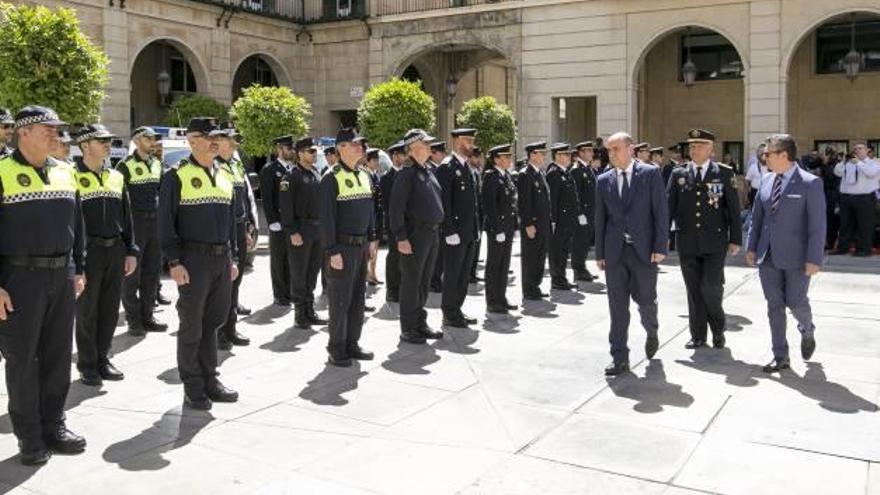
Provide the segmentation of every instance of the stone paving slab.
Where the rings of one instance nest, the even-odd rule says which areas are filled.
[[[793,370],[770,378],[759,369],[771,357],[765,303],[755,271],[734,258],[727,272],[728,349],[685,350],[688,335],[684,285],[674,257],[662,267],[658,283],[661,349],[653,361],[644,359],[644,333],[634,319],[630,339],[633,373],[608,381],[601,372],[608,361],[608,308],[603,283],[582,284],[579,293],[553,291],[550,301],[528,305],[511,316],[485,315],[482,284],[473,285],[464,310],[481,321],[470,329],[442,328],[438,294],[429,298],[429,324],[446,332],[445,338],[426,347],[398,343],[398,305],[384,303],[384,287],[369,290],[368,303],[380,309],[367,319],[362,345],[376,352],[377,359],[346,370],[325,366],[326,328],[295,330],[291,310],[269,305],[268,258],[262,251],[244,282],[243,303],[256,311],[240,321],[240,330],[252,338],[252,345],[219,353],[221,380],[242,393],[240,403],[216,405],[209,414],[181,408],[182,390],[175,366],[176,311],[164,306],[157,317],[171,324],[171,332],[132,338],[121,324],[114,340],[115,362],[127,375],[125,380],[95,389],[73,382],[67,406],[69,427],[89,438],[88,450],[78,457],[56,456],[42,469],[20,467],[8,415],[0,414],[0,493],[327,494],[663,494],[667,495],[795,493],[880,494],[880,304],[880,262],[831,257],[832,270],[818,275],[811,289],[819,349],[810,363],[797,358],[798,335],[789,316]],[[519,302],[519,257],[514,257],[510,300]],[[0,387],[0,410],[6,410],[5,385]],[[164,293],[177,296],[166,279]],[[379,273],[383,274],[384,256],[380,254]]]

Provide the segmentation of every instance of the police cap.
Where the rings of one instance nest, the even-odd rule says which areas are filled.
[[[491,148],[488,152],[488,155],[490,159],[500,156],[508,156],[512,155],[511,148],[511,144],[503,144]]]
[[[477,132],[476,129],[470,128],[458,128],[451,131],[451,135],[455,138],[460,137],[475,137]]]
[[[689,131],[687,141],[688,143],[697,142],[714,143],[715,139],[715,135],[711,132],[707,130],[703,129],[693,129]]]
[[[79,129],[73,137],[76,144],[80,144],[95,139],[110,139],[117,136],[113,134],[102,124],[90,124]]]
[[[0,108],[0,124],[14,124],[15,122],[11,113],[9,109],[5,108]]]
[[[185,133],[200,133],[206,136],[210,135],[211,133],[219,128],[219,124],[217,119],[213,117],[195,117],[190,120]]]
[[[310,149],[318,149],[312,137],[305,137],[300,139],[295,143],[294,147],[297,152],[302,151]]]
[[[137,128],[132,132],[131,137],[133,139],[140,137],[151,137],[159,140],[163,137],[151,127],[147,126],[142,126]]]
[[[524,148],[526,153],[530,153],[540,151],[546,151],[547,145],[546,141],[539,141],[527,144],[526,144]]]
[[[34,105],[21,108],[16,114],[14,126],[17,129],[32,125],[40,124],[54,126],[64,126],[68,124],[61,120],[56,112],[52,108]]]

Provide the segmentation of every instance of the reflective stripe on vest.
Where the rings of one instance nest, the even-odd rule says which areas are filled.
[[[9,157],[0,160],[0,181],[3,187],[2,204],[13,204],[40,200],[63,199],[74,199],[76,195],[76,188],[73,169],[67,164],[52,160],[50,165],[47,165],[48,184],[44,183],[35,169],[31,166],[18,163],[13,157]]]
[[[77,171],[75,174],[77,187],[82,201],[104,198],[121,199],[124,186],[124,177],[120,172],[110,169],[104,169],[101,173],[101,181],[90,171],[85,172]]]
[[[150,164],[146,164],[133,156],[125,160],[122,165],[128,169],[129,181],[130,184],[142,184],[159,183],[160,181],[162,168],[159,160],[154,158],[150,160]]]
[[[362,199],[372,198],[372,190],[370,178],[366,171],[360,168],[355,171],[350,170],[344,166],[340,166],[334,173],[338,187],[338,192],[337,201],[350,201]]]
[[[181,184],[180,199],[180,206],[215,204],[230,204],[233,197],[233,185],[228,173],[218,169],[214,176],[214,183],[212,183],[209,172],[200,166],[183,160],[176,172]]]

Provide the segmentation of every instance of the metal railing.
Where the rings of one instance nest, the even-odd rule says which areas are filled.
[[[350,19],[361,19],[366,17],[368,0],[196,0],[203,2],[227,8],[235,12],[243,12],[288,20],[298,23],[306,23],[329,22]]]
[[[372,0],[372,15],[377,16],[402,14],[456,8],[488,4],[498,3],[503,0]]]

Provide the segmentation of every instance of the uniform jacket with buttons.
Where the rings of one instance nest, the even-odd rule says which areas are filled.
[[[595,207],[596,181],[597,174],[590,165],[584,163],[579,160],[575,160],[569,171],[576,185],[581,212],[587,217],[589,225],[592,225],[592,219]]]
[[[263,166],[260,172],[260,189],[263,207],[266,218],[267,224],[281,223],[279,202],[280,182],[288,170],[279,160],[275,159]]]
[[[676,230],[676,246],[681,255],[695,255],[726,252],[728,244],[742,245],[741,212],[739,197],[734,186],[734,172],[730,167],[710,160],[702,181],[697,178],[692,166],[678,167],[671,172],[667,188],[670,220],[675,222]]]
[[[487,167],[483,174],[482,181],[482,200],[485,222],[485,229],[491,239],[499,233],[503,233],[510,239],[517,227],[517,190],[513,176],[509,173],[493,167]]]
[[[571,233],[578,224],[578,217],[581,213],[576,184],[569,171],[552,162],[548,167],[546,177],[550,192],[551,208],[551,218],[555,226],[555,232],[562,233]]]
[[[476,239],[478,231],[477,188],[472,171],[467,164],[462,163],[452,154],[436,169],[436,177],[442,191],[442,202],[445,215],[441,228],[441,232],[444,237],[456,234],[460,237],[461,242],[467,242]]]
[[[523,231],[526,227],[535,226],[537,231],[536,236],[551,235],[551,205],[548,185],[544,177],[530,165],[526,165],[519,173],[517,182],[518,194],[518,206],[520,217],[520,227]]]

